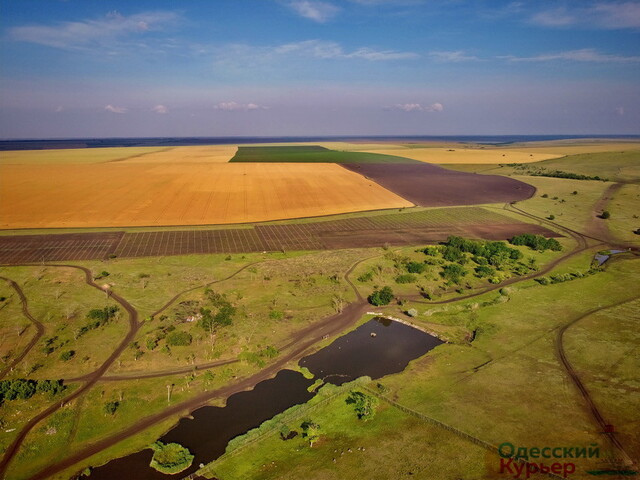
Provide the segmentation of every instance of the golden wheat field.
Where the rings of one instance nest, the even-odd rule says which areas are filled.
[[[146,154],[133,156],[123,161],[126,163],[207,163],[224,163],[229,161],[236,153],[239,148],[235,145],[212,145],[210,146],[184,146],[167,148],[160,151],[151,152]]]
[[[410,202],[355,173],[334,164],[220,163],[148,164],[132,164],[127,161],[97,164],[27,165],[0,165],[0,228],[34,228],[187,225],[222,224],[315,216],[369,210],[412,206]]]
[[[517,151],[505,149],[491,149],[456,147],[446,148],[437,147],[417,148],[398,147],[394,149],[387,146],[383,148],[377,149],[367,149],[365,152],[398,156],[435,164],[487,164],[510,163],[524,163],[545,160],[562,157],[564,155],[545,152],[541,153],[531,151]]]

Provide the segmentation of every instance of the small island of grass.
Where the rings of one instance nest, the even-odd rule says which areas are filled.
[[[149,466],[162,473],[169,474],[175,474],[181,472],[190,467],[193,461],[194,457],[188,449],[177,443],[164,444],[159,441],[150,446],[155,451]]]

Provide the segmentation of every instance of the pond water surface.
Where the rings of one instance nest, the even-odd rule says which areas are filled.
[[[122,479],[151,480],[173,478],[182,478],[199,469],[199,465],[209,463],[223,454],[229,441],[233,438],[259,426],[263,422],[295,405],[307,402],[316,394],[307,390],[315,381],[306,379],[301,373],[286,369],[279,372],[275,378],[258,383],[253,390],[235,394],[229,397],[225,407],[203,407],[194,411],[191,418],[184,418],[160,439],[163,443],[177,442],[188,448],[195,457],[192,467],[175,475],[162,474],[149,466],[153,452],[149,449],[115,460],[93,470],[89,479],[107,480]],[[316,377],[333,384],[340,385],[365,375],[375,379],[404,370],[410,361],[423,355],[443,342],[437,338],[404,324],[376,317],[336,340],[319,351],[300,360],[299,364],[308,368]]]

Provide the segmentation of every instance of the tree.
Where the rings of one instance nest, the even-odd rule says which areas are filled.
[[[375,410],[379,402],[377,398],[373,396],[367,395],[359,391],[351,391],[349,395],[345,401],[347,405],[353,405],[358,419],[363,420],[368,420],[373,418],[375,414]]]
[[[310,443],[310,447],[313,447],[313,444],[320,438],[321,434],[321,427],[317,424],[310,420],[305,420],[300,426],[302,430],[302,437],[307,438]]]
[[[610,212],[607,210],[604,210],[600,216],[600,218],[605,219],[609,219],[611,216]]]
[[[392,301],[394,296],[391,287],[386,286],[379,290],[375,290],[368,298],[369,303],[376,306],[388,305]]]

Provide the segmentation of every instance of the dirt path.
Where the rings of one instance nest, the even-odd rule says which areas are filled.
[[[0,279],[8,282],[18,295],[20,299],[23,315],[36,327],[36,334],[19,355],[4,369],[0,373],[0,379],[4,378],[14,367],[20,363],[31,350],[43,335],[45,330],[44,325],[32,316],[28,308],[28,301],[21,288],[16,282],[6,277],[0,276]]]
[[[607,220],[600,218],[600,214],[608,208],[606,207],[623,185],[623,183],[614,183],[607,188],[599,200],[593,206],[591,214],[591,218],[586,228],[586,230],[589,234],[603,239],[615,246],[620,243],[610,233]]]
[[[14,440],[7,448],[0,462],[0,478],[4,476],[9,464],[22,444],[27,435],[38,423],[47,418],[58,410],[64,405],[79,397],[88,390],[99,380],[118,357],[129,345],[137,333],[141,325],[138,319],[138,313],[126,300],[114,292],[111,292],[110,297],[120,304],[127,312],[129,316],[129,328],[128,333],[108,358],[104,361],[102,365],[87,378],[86,383],[69,395],[60,401],[52,405],[31,419],[22,429],[18,435]],[[91,271],[84,267],[72,265],[50,265],[46,264],[44,266],[73,268],[80,270],[85,274],[85,283],[90,286],[103,292],[102,288],[93,281]]]
[[[589,311],[562,326],[557,333],[555,345],[556,353],[570,378],[585,401],[588,409],[598,425],[601,429],[601,433],[607,436],[612,445],[618,450],[623,460],[626,465],[633,465],[634,462],[624,449],[614,432],[607,431],[607,425],[610,423],[606,421],[593,400],[589,392],[580,379],[577,373],[566,356],[564,345],[564,334],[569,328],[585,318],[601,311],[617,307],[624,304],[631,302],[640,298],[640,294],[629,299],[618,302],[614,304],[600,307]]]

